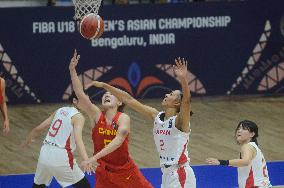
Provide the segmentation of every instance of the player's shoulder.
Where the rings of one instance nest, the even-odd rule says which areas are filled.
[[[73,116],[70,117],[73,119],[78,119],[85,120],[85,118],[82,113],[81,114],[78,110],[78,113],[74,113]]]
[[[255,151],[257,147],[254,143],[250,142],[248,143],[247,143],[241,146],[241,150],[248,150]]]
[[[72,117],[78,114],[81,114],[81,112],[76,108],[72,106],[66,106],[59,108],[57,111],[66,116]]]
[[[130,116],[124,113],[121,113],[118,119],[118,121],[130,121]]]
[[[120,117],[121,118],[130,118],[128,114],[121,112]]]

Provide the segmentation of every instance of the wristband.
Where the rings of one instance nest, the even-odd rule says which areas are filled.
[[[228,166],[229,164],[229,160],[217,160],[221,163],[219,164],[223,166]]]

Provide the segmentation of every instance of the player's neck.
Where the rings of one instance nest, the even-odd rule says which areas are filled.
[[[164,120],[166,120],[170,118],[171,117],[176,115],[176,109],[174,108],[167,108],[165,111],[165,116]]]
[[[240,145],[241,146],[242,146],[249,143],[250,142],[252,141],[250,140],[245,140],[241,142]]]
[[[115,108],[110,108],[106,110],[105,113],[105,114],[107,121],[110,121],[110,123],[116,114],[117,113],[117,109]]]

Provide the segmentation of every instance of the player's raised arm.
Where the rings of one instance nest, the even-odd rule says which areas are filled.
[[[185,132],[190,132],[190,113],[191,109],[190,104],[190,97],[191,99],[190,90],[188,84],[187,73],[188,75],[187,68],[187,61],[184,60],[184,58],[176,58],[175,61],[176,65],[173,66],[174,72],[176,75],[181,86],[182,92],[182,97],[181,102],[180,111],[178,114],[177,123],[181,130]]]
[[[77,51],[75,50],[69,66],[70,74],[73,87],[74,90],[79,102],[80,109],[87,113],[89,116],[90,117],[98,117],[100,110],[96,105],[92,104],[92,103],[89,98],[84,92],[83,87],[81,81],[80,81],[76,71],[76,67],[80,58],[80,55],[77,55]]]
[[[29,134],[25,140],[21,145],[21,147],[25,148],[30,144],[31,144],[33,140],[41,134],[41,133],[49,128],[52,122],[54,115],[53,113],[51,116],[50,116],[39,125],[37,127],[33,128],[31,132]]]
[[[131,95],[124,91],[112,86],[108,84],[103,82],[94,81],[93,80],[92,85],[96,87],[103,88],[111,93],[115,96],[121,101],[125,104],[127,105],[134,110],[148,118],[152,119],[153,120],[156,116],[158,113],[158,111],[156,109],[149,106],[145,105],[141,103],[137,100],[132,97]]]

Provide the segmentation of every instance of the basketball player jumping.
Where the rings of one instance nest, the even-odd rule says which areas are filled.
[[[38,126],[31,131],[26,139],[22,144],[22,147],[27,147],[40,133],[49,128],[49,130],[42,145],[35,175],[34,180],[33,188],[43,188],[50,185],[53,176],[63,188],[71,185],[76,188],[91,188],[82,170],[78,166],[75,159],[73,157],[73,153],[77,145],[80,154],[84,161],[88,158],[82,138],[82,132],[85,120],[82,114],[75,108],[77,105],[77,100],[74,94],[70,99],[75,107],[64,107],[60,108]],[[89,165],[83,170],[92,171],[92,166]]]
[[[82,85],[79,79],[75,68],[77,65],[80,57],[75,50],[73,58],[71,60],[69,68],[73,87],[75,92],[79,99],[80,109],[87,113],[93,125],[92,132],[92,136],[94,147],[94,156],[89,160],[82,162],[83,166],[98,162],[100,164],[96,169],[95,178],[96,176],[96,188],[148,188],[153,187],[145,178],[139,170],[131,158],[128,151],[128,137],[130,130],[130,119],[128,115],[122,112],[124,104],[115,97],[112,93],[108,92],[105,93],[102,98],[102,111],[94,104],[90,100],[88,96],[84,93]]]
[[[6,134],[10,131],[9,122],[7,106],[5,98],[6,94],[5,96],[5,81],[4,79],[0,77],[0,107],[1,113],[3,117],[3,133]]]
[[[248,120],[244,120],[239,123],[235,131],[235,135],[237,142],[241,147],[240,155],[240,159],[223,160],[219,160],[214,158],[207,158],[206,162],[213,165],[221,165],[238,167],[238,180],[239,188],[266,188],[271,187],[270,183],[267,169],[266,162],[262,153],[258,146],[257,140],[258,134],[258,129],[257,125],[253,122]]]
[[[190,129],[190,97],[191,97],[187,79],[187,62],[183,59],[179,58],[175,60],[176,65],[173,68],[176,75],[181,85],[182,91],[178,90],[175,90],[168,94],[166,94],[162,104],[165,111],[159,112],[154,108],[142,104],[128,94],[128,93],[102,82],[93,81],[94,86],[103,88],[115,95],[120,100],[131,108],[145,116],[153,120],[154,124],[153,133],[155,142],[160,158],[160,165],[163,173],[162,180],[162,188],[176,188],[180,187],[185,188],[196,188],[196,181],[194,173],[192,169],[189,165],[189,159],[187,147],[189,139]]]

